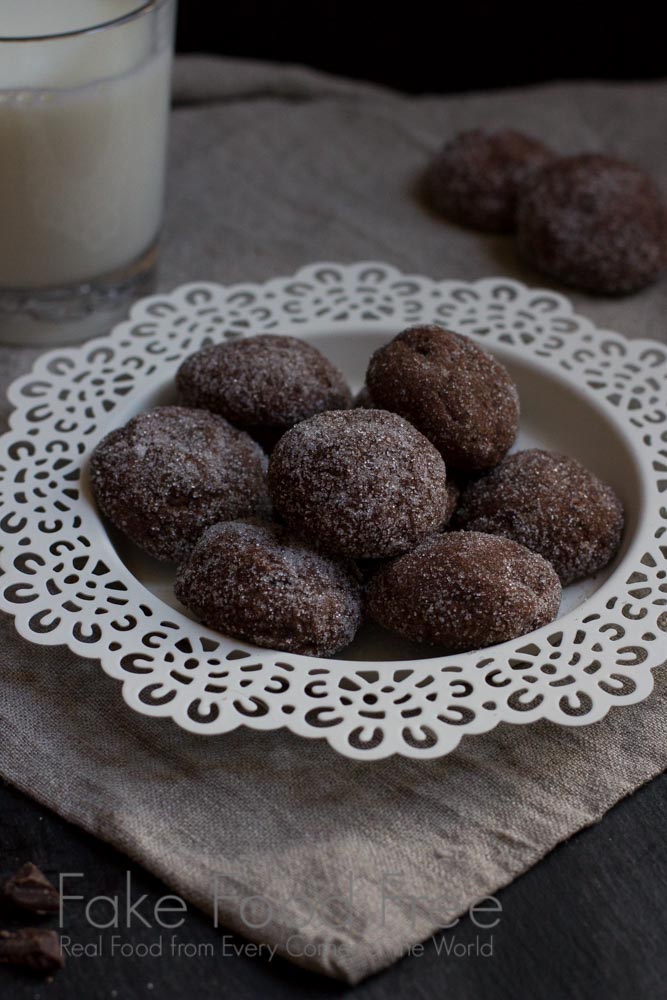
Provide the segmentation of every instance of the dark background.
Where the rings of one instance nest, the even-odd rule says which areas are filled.
[[[409,92],[447,92],[511,86],[557,79],[646,79],[667,76],[667,51],[661,4],[599,2],[519,2],[492,0],[413,0],[383,4],[361,0],[294,0],[288,3],[253,0],[179,0],[178,47],[181,52],[212,52],[232,56],[302,63],[337,74],[384,83]]]

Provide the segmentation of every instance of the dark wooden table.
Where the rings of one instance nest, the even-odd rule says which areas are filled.
[[[301,970],[283,961],[221,954],[221,932],[214,930],[209,919],[191,908],[186,923],[177,933],[198,957],[141,957],[139,951],[157,940],[155,928],[119,932],[133,955],[110,955],[112,930],[97,931],[87,924],[81,909],[68,910],[64,933],[79,943],[95,946],[101,933],[102,955],[72,958],[51,983],[0,967],[0,999],[9,1000],[131,1000],[154,997],[164,1000],[262,997],[293,1000],[352,996],[357,1000],[446,998],[450,1000],[520,1000],[578,1000],[646,1000],[667,994],[667,773],[614,808],[598,825],[580,833],[499,894],[503,915],[492,932],[480,932],[469,919],[437,939],[426,944],[423,954],[406,958],[354,989]],[[10,787],[0,785],[0,821],[3,874],[31,859],[56,881],[59,872],[83,872],[79,890],[88,898],[99,895],[124,896],[127,869],[131,871],[134,898],[146,893],[146,910],[170,890],[125,857],[44,809]],[[448,958],[442,947],[454,942],[472,954]],[[492,956],[476,955],[477,942],[488,943],[493,937]],[[238,937],[232,940],[239,948],[245,943]]]

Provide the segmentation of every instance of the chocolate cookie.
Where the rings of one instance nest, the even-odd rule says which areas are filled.
[[[518,236],[519,248],[528,261],[544,273],[576,288],[603,294],[622,294],[637,290],[653,282],[667,264],[667,214],[662,198],[651,178],[637,166],[597,154],[584,154],[554,161],[537,171],[527,182],[519,200],[518,217]]]
[[[530,632],[554,620],[559,610],[561,589],[557,574],[546,560],[511,540],[476,532],[451,532],[429,538],[413,551],[386,564],[371,578],[367,593],[367,604],[370,615],[380,625],[409,640],[440,646],[450,652],[462,652],[497,644]]]
[[[426,171],[423,182],[424,197],[435,210],[452,221],[487,232],[510,232],[515,226],[517,198],[520,188],[532,171],[550,161],[554,154],[538,140],[511,129],[488,133],[480,129],[459,133],[436,155]]]
[[[204,411],[174,406],[164,406],[139,415],[105,437],[93,452],[90,465],[91,484],[98,506],[114,525],[145,551],[159,559],[178,561],[186,555],[206,528],[217,521],[263,513],[270,508],[266,488],[266,459],[259,446],[247,434],[234,428],[223,418]]]
[[[576,460],[559,454],[536,449],[519,452],[510,456],[489,474],[469,485],[463,493],[454,523],[456,527],[510,537],[548,560],[556,570],[564,586],[595,573],[611,560],[619,547],[624,521],[621,502],[611,488],[603,483]]]
[[[311,344],[292,337],[266,334],[227,342],[204,348],[185,360],[177,372],[176,379],[183,403],[220,414],[236,426],[246,430],[267,447],[272,447],[282,434],[293,425],[319,412],[331,409],[345,409],[352,404],[351,393],[338,369]]]
[[[295,426],[282,437],[272,455],[269,468],[269,489],[275,508],[289,526],[325,550],[356,558],[377,558],[406,551],[444,522],[448,507],[445,465],[437,451],[418,431],[399,416],[382,410],[353,409],[323,413]]]
[[[447,474],[447,507],[443,526],[448,523],[456,510],[461,492],[463,479],[455,473],[448,469]],[[354,406],[357,408],[370,409],[377,409],[368,389],[365,385],[357,394],[354,399]]]
[[[447,464],[462,471],[482,470],[494,466],[503,458],[515,439],[519,420],[519,399],[516,387],[506,369],[468,338],[435,325],[410,327],[373,354],[367,371],[366,382],[374,404],[401,415],[421,431],[439,450]]]
[[[360,585],[354,569],[344,562],[324,557],[306,546],[284,528],[274,525],[237,521],[217,524],[207,530],[179,570],[175,588],[176,597],[203,622],[213,628],[263,647],[316,656],[330,656],[352,641],[361,620]]]

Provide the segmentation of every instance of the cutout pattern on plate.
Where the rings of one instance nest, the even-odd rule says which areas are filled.
[[[100,660],[106,672],[122,681],[126,703],[143,714],[169,717],[188,730],[203,734],[225,733],[242,724],[257,729],[287,728],[303,736],[324,738],[343,755],[374,759],[394,753],[430,758],[451,752],[464,734],[485,733],[501,721],[524,723],[546,718],[566,726],[600,720],[612,706],[642,701],[652,690],[651,670],[665,659],[667,620],[667,353],[660,344],[596,329],[555,292],[531,289],[507,279],[485,279],[471,284],[405,275],[387,265],[371,262],[352,265],[320,264],[304,268],[293,277],[255,285],[194,284],[138,302],[129,321],[108,336],[76,348],[51,351],[11,387],[11,430],[0,441],[0,534],[3,543],[0,606],[14,616],[19,633],[36,644],[66,645],[75,653]],[[492,347],[496,344],[546,365],[599,404],[612,424],[624,434],[636,454],[644,496],[642,521],[615,574],[577,610],[547,628],[490,650],[410,662],[366,663],[315,659],[256,649],[213,633],[168,607],[134,578],[112,547],[92,503],[82,469],[94,444],[114,425],[114,412],[134,393],[174,372],[183,357],[207,343],[259,332],[298,332],[315,326],[348,332],[388,322],[398,329],[417,322],[439,322]]]

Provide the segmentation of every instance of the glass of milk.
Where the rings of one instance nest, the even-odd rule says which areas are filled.
[[[130,301],[152,288],[163,209],[175,0],[0,0],[0,342],[51,345],[74,342],[106,331],[126,314]]]

